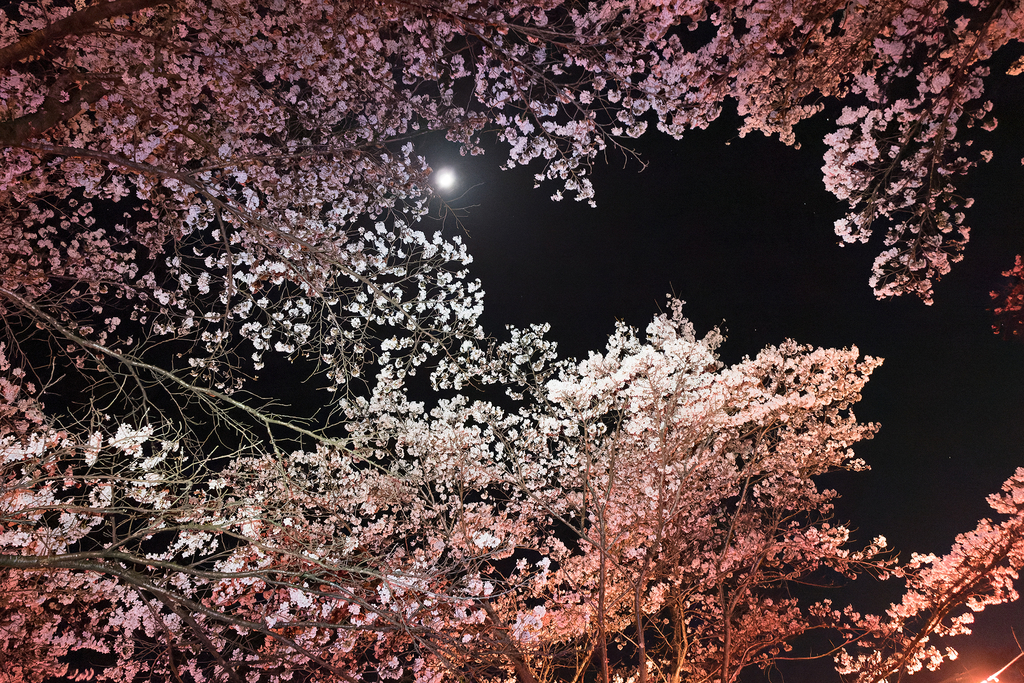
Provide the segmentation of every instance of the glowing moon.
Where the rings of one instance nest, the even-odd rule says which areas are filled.
[[[457,179],[455,173],[450,169],[441,169],[436,172],[435,179],[435,183],[438,188],[442,190],[448,190],[454,187]]]

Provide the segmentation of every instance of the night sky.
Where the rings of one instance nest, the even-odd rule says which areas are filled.
[[[824,483],[842,493],[836,518],[853,522],[860,542],[882,533],[905,558],[912,552],[946,553],[956,533],[967,531],[991,511],[984,500],[1024,461],[1024,346],[993,335],[990,290],[998,288],[1016,253],[1024,253],[1024,78],[1000,77],[988,87],[1000,125],[994,132],[977,131],[975,146],[995,151],[995,158],[959,182],[963,195],[977,199],[967,216],[973,233],[964,260],[937,286],[934,307],[907,297],[877,302],[867,283],[871,262],[882,249],[880,233],[871,244],[839,247],[831,227],[845,207],[823,188],[821,142],[838,110],[827,111],[798,128],[799,151],[757,134],[741,139],[736,136],[738,116],[728,109],[707,131],[693,131],[679,142],[654,131],[632,145],[648,167],[613,152],[594,169],[597,210],[570,200],[552,202],[553,185],[533,190],[534,168],[500,171],[501,148],[481,157],[459,157],[457,147],[434,138],[419,145],[434,169],[449,167],[458,174],[458,185],[447,193],[453,207],[462,209],[461,225],[486,292],[484,328],[500,336],[504,326],[548,322],[563,355],[580,357],[602,348],[617,318],[642,329],[661,308],[669,291],[687,302],[685,310],[700,334],[718,324],[728,331],[721,359],[729,364],[787,338],[818,346],[858,346],[863,354],[884,357],[854,411],[861,420],[881,423],[880,433],[854,450],[873,468],[867,473],[834,475]],[[1019,603],[978,614],[974,636],[950,642],[962,655],[937,675],[916,675],[918,681],[981,681],[1017,653],[1011,627],[1024,642],[1024,606]],[[857,605],[880,611],[897,595],[865,585]],[[1017,55],[1004,51],[994,59],[993,73],[1002,73]],[[785,671],[785,680],[799,683],[810,674]],[[1002,682],[1024,680],[1019,669],[1005,672]]]

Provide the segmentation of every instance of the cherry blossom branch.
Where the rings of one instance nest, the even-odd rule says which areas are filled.
[[[67,339],[82,347],[114,360],[131,369],[144,370],[185,390],[207,405],[216,405],[209,399],[216,399],[255,418],[267,427],[278,426],[311,438],[326,445],[344,448],[349,442],[345,439],[331,438],[300,426],[293,421],[280,419],[212,388],[194,385],[180,378],[177,374],[84,338],[77,335],[40,307],[17,294],[4,288],[0,288],[0,294],[49,326]]]
[[[170,603],[183,606],[195,614],[201,614],[218,622],[256,632],[274,640],[278,640],[349,683],[358,683],[358,681],[290,638],[268,627],[264,624],[243,619],[207,607],[201,603],[159,587],[137,572],[113,564],[76,560],[62,561],[58,558],[27,558],[16,556],[0,555],[0,566],[24,569],[52,569],[56,568],[89,571],[113,576],[123,579],[132,585],[153,595],[166,604]]]
[[[57,125],[78,115],[85,108],[99,100],[107,91],[104,84],[96,82],[87,84],[73,91],[69,94],[61,92],[47,95],[39,109],[34,112],[12,120],[0,122],[0,148],[21,146]],[[58,92],[63,84],[58,80],[54,87]],[[66,95],[66,99],[61,98],[61,94]]]
[[[263,233],[276,236],[309,253],[318,253],[331,265],[353,280],[359,282],[373,293],[375,297],[387,302],[394,310],[406,319],[413,329],[422,334],[447,353],[446,343],[435,332],[422,326],[420,322],[410,311],[409,305],[400,301],[372,278],[357,271],[341,261],[326,254],[316,245],[291,232],[276,228],[259,219],[247,210],[217,196],[206,186],[191,175],[162,168],[146,163],[127,159],[121,156],[96,150],[80,149],[34,142],[18,145],[22,149],[64,156],[95,158],[147,175],[171,178],[191,187],[217,208],[236,217],[241,221],[258,227]],[[259,239],[259,232],[254,235]]]
[[[99,22],[116,17],[132,14],[140,10],[162,5],[174,6],[177,0],[112,0],[98,2],[40,29],[21,37],[18,41],[0,49],[0,70],[9,68],[17,62],[39,53],[51,44],[68,36],[78,35],[87,31]]]
[[[495,627],[494,631],[496,639],[507,649],[508,657],[512,660],[519,683],[539,683],[536,676],[516,646],[509,637],[507,633],[508,626],[501,619],[491,605],[488,599],[476,601],[487,614],[489,618]]]

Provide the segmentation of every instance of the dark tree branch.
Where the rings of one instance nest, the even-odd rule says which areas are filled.
[[[176,0],[114,0],[110,2],[100,2],[36,31],[29,33],[13,44],[0,48],[0,69],[7,69],[22,60],[38,54],[51,44],[69,35],[79,35],[91,29],[96,23],[115,17],[133,13],[140,10],[164,4],[173,6]]]
[[[100,99],[106,91],[102,83],[90,83],[71,93],[66,102],[52,95],[47,96],[38,110],[15,119],[0,123],[0,147],[15,147],[23,145],[61,122],[69,120],[82,111],[84,105],[89,105]]]

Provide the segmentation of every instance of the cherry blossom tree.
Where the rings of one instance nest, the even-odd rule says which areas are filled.
[[[441,129],[467,153],[480,154],[485,131],[508,149],[504,166],[535,165],[538,180],[593,203],[588,172],[595,157],[644,133],[649,124],[675,137],[714,121],[727,98],[737,101],[744,134],[757,130],[795,145],[794,125],[822,109],[821,97],[848,104],[827,141],[825,184],[851,207],[836,229],[844,241],[865,241],[880,223],[890,222],[872,282],[879,296],[915,292],[930,302],[933,283],[959,258],[968,234],[953,180],[973,165],[964,128],[995,125],[982,98],[987,57],[1019,34],[1020,3],[990,2],[783,3],[616,0],[577,7],[555,0],[510,3],[352,2],[284,3],[268,0],[113,0],[88,4],[45,1],[14,5],[0,19],[0,155],[0,301],[4,311],[7,356],[22,372],[19,386],[43,387],[55,365],[30,360],[51,357],[62,372],[98,372],[123,417],[141,425],[172,402],[182,420],[196,408],[226,419],[239,412],[264,432],[272,424],[302,435],[307,430],[263,403],[232,397],[265,367],[267,353],[318,358],[324,387],[348,395],[354,380],[371,384],[382,366],[390,383],[479,335],[480,285],[467,279],[468,254],[456,238],[415,229],[431,202],[428,165],[414,152],[417,133]]]
[[[593,203],[589,172],[595,158],[654,127],[675,137],[710,124],[731,97],[745,120],[740,133],[760,131],[795,145],[794,125],[821,110],[820,97],[847,103],[828,142],[825,184],[851,207],[836,229],[845,241],[864,241],[881,221],[890,225],[872,285],[881,296],[913,291],[929,301],[932,283],[959,257],[967,233],[952,180],[973,166],[963,128],[991,124],[982,91],[986,58],[1019,35],[1021,8],[1012,2],[729,2],[610,0],[583,5],[555,0],[493,1],[41,0],[16,4],[0,16],[0,471],[0,640],[8,658],[0,680],[43,680],[54,677],[131,681],[144,671],[164,680],[520,680],[734,681],[746,667],[768,664],[808,629],[831,628],[842,638],[842,669],[873,681],[943,659],[927,638],[966,630],[960,610],[1015,598],[1008,581],[1019,566],[1020,474],[993,503],[1010,521],[984,524],[944,558],[916,558],[904,567],[884,557],[882,539],[854,551],[813,478],[835,469],[861,469],[849,446],[873,432],[849,410],[877,360],[787,343],[727,369],[716,360],[717,332],[698,340],[677,307],[651,324],[645,339],[620,327],[604,352],[581,362],[559,361],[542,327],[514,331],[506,343],[484,341],[481,285],[468,277],[470,256],[457,237],[421,228],[433,202],[428,163],[416,154],[416,135],[439,130],[474,155],[493,139],[505,166],[534,165],[537,182]],[[908,581],[908,598],[884,617],[796,601],[787,586],[811,575],[857,576],[866,572]],[[257,375],[290,361],[323,396],[291,408]],[[409,399],[406,382],[428,373],[435,391],[428,403]],[[477,387],[505,386],[509,402],[478,400]]]
[[[879,360],[859,360],[857,351],[813,350],[791,342],[725,369],[714,352],[722,338],[716,331],[698,341],[676,302],[672,314],[659,317],[647,330],[647,344],[621,324],[604,352],[579,363],[561,364],[546,385],[547,414],[537,415],[534,431],[517,430],[500,441],[513,455],[515,484],[562,532],[541,549],[542,579],[517,607],[522,614],[533,601],[545,600],[537,614],[535,641],[554,640],[534,656],[535,668],[574,681],[595,668],[601,680],[732,681],[747,666],[767,663],[787,647],[787,641],[817,625],[785,592],[788,582],[826,568],[853,575],[866,566],[885,567],[885,561],[875,562],[885,540],[855,554],[844,550],[848,529],[830,522],[831,491],[817,491],[811,477],[835,469],[861,469],[848,446],[873,434],[874,426],[858,424],[848,409]],[[558,662],[559,647],[578,653],[577,661]]]
[[[972,201],[958,196],[953,180],[991,152],[970,152],[966,128],[995,126],[982,95],[988,57],[1020,35],[1021,7],[1005,0],[782,3],[618,0],[577,7],[557,0],[505,3],[486,2],[277,3],[266,0],[113,0],[85,5],[47,1],[17,4],[0,24],[4,120],[1,124],[4,288],[36,302],[90,300],[100,288],[120,294],[149,325],[162,310],[199,321],[210,306],[189,306],[196,298],[225,299],[218,321],[205,321],[211,338],[224,338],[226,322],[272,286],[287,282],[316,297],[335,280],[373,280],[382,259],[404,259],[375,243],[373,225],[396,212],[406,217],[384,229],[394,242],[424,209],[428,170],[407,141],[418,131],[444,130],[469,153],[483,152],[479,133],[486,128],[508,147],[506,166],[539,164],[538,181],[551,180],[580,200],[594,201],[587,170],[597,155],[643,133],[650,124],[676,137],[714,121],[727,98],[738,102],[743,134],[757,130],[795,144],[794,125],[821,110],[823,97],[846,105],[827,141],[825,184],[851,208],[835,229],[845,242],[863,241],[884,224],[886,250],[876,261],[871,283],[879,297],[913,292],[930,302],[933,283],[960,257],[968,235],[963,211]],[[100,335],[121,317],[105,309],[79,326]],[[301,346],[303,337],[279,326],[271,333],[286,349]],[[345,377],[358,344],[333,357]],[[260,351],[267,325],[244,331]],[[395,305],[394,290],[368,293]],[[208,360],[205,369],[222,374],[226,363]],[[4,294],[7,307],[24,312],[26,307]],[[177,252],[165,263],[156,260],[167,249]]]
[[[907,589],[900,604],[892,604],[884,617],[866,616],[855,619],[865,630],[865,636],[839,655],[837,670],[856,675],[856,680],[875,682],[915,673],[923,668],[936,669],[945,658],[956,658],[955,650],[947,647],[944,651],[931,642],[934,636],[952,636],[969,633],[975,614],[988,606],[1016,600],[1019,596],[1014,584],[1024,563],[1024,468],[1019,468],[1003,485],[1001,492],[988,497],[989,506],[1006,519],[998,523],[983,518],[974,530],[957,536],[950,553],[942,557],[914,554],[902,571],[906,579]]]
[[[407,40],[385,46],[381,35],[407,18],[391,10],[361,15],[359,8],[297,5],[116,2],[79,6],[25,3],[3,21],[4,171],[0,197],[3,258],[0,292],[7,325],[7,356],[37,388],[49,367],[33,369],[32,358],[52,357],[92,383],[98,373],[121,415],[143,425],[173,404],[181,423],[199,410],[246,427],[228,413],[240,413],[264,430],[272,425],[310,436],[309,431],[262,402],[232,397],[264,368],[265,353],[318,358],[317,376],[329,391],[343,390],[387,366],[400,377],[456,340],[479,336],[480,285],[467,280],[468,255],[459,240],[414,229],[426,208],[426,168],[407,142],[388,145],[420,127],[460,129],[466,117],[447,111],[444,92],[423,93],[384,76],[400,64],[417,73],[416,61],[429,59]]]
[[[914,556],[905,567],[884,556],[884,538],[856,551],[848,548],[849,529],[829,518],[833,491],[818,490],[813,478],[830,470],[864,468],[849,446],[874,433],[849,410],[878,360],[788,342],[729,368],[717,361],[718,332],[698,340],[677,306],[648,327],[646,342],[621,325],[604,351],[581,362],[557,360],[541,328],[517,332],[509,342],[437,369],[435,379],[442,387],[475,376],[521,387],[518,411],[458,395],[428,408],[380,385],[350,426],[348,442],[289,452],[235,452],[226,464],[205,456],[209,449],[163,427],[106,424],[83,436],[46,428],[3,440],[3,646],[20,657],[3,674],[11,680],[43,680],[52,675],[130,681],[142,670],[174,680],[353,680],[412,677],[418,680],[576,680],[596,672],[602,680],[733,681],[748,666],[766,664],[786,651],[792,638],[811,629],[832,628],[847,646],[838,659],[843,670],[874,682],[954,655],[935,650],[928,637],[968,632],[969,611],[1015,598],[1012,582],[1022,562],[1023,469],[990,502],[1008,522],[983,522],[944,558]],[[906,579],[907,596],[885,616],[866,616],[825,603],[803,604],[787,589],[794,582],[831,575],[852,578],[865,573]],[[71,667],[75,652],[88,654],[93,669]]]

